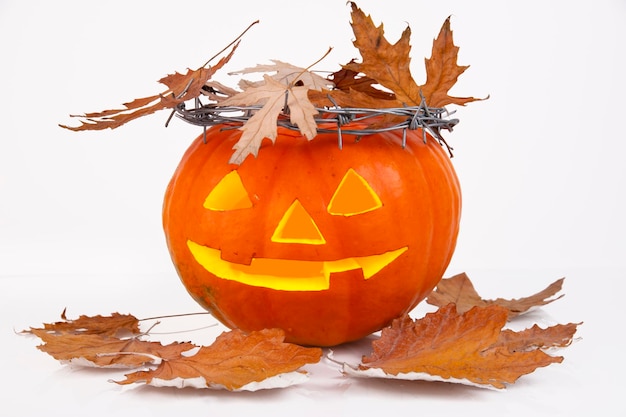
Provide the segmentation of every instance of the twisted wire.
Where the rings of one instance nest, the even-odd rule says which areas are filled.
[[[428,107],[423,100],[419,106],[410,106],[391,108],[352,108],[340,107],[316,108],[318,114],[314,119],[318,126],[324,126],[317,129],[318,133],[336,133],[338,137],[338,145],[341,150],[343,146],[343,135],[347,134],[357,136],[357,141],[360,137],[389,131],[402,130],[402,146],[406,147],[407,130],[422,129],[422,138],[425,143],[427,139],[426,132],[430,133],[441,145],[446,147],[451,158],[452,150],[441,134],[441,130],[451,131],[460,120],[448,117],[454,113],[448,112],[445,108]],[[240,127],[250,119],[255,112],[261,109],[262,105],[238,106],[220,106],[216,104],[202,104],[199,98],[195,98],[193,108],[187,108],[185,101],[179,105],[173,110],[177,117],[191,124],[203,127],[205,134],[207,127],[218,125],[227,125],[234,129]],[[389,126],[371,127],[356,129],[345,126],[355,122],[363,122],[388,115],[395,116],[399,121]],[[278,126],[292,130],[299,131],[299,127],[291,122],[286,118],[279,117],[277,121]],[[283,115],[288,115],[288,107],[284,108]],[[334,128],[328,127],[334,124]]]

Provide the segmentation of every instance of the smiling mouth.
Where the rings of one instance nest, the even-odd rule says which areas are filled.
[[[278,290],[295,291],[318,291],[330,289],[330,277],[332,273],[361,269],[365,280],[369,279],[397,258],[409,248],[405,247],[380,254],[360,257],[354,257],[330,261],[312,261],[258,258],[252,258],[251,263],[247,265],[232,263],[221,259],[221,254],[219,250],[207,247],[188,240],[187,244],[195,260],[209,272],[219,278],[234,281],[251,286],[262,287]]]

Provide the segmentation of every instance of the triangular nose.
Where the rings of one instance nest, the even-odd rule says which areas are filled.
[[[271,239],[273,242],[288,243],[296,243],[316,245],[321,245],[327,243],[319,230],[313,219],[298,200],[296,199],[287,210],[279,222]]]

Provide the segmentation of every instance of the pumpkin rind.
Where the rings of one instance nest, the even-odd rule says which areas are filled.
[[[163,214],[163,225],[171,257],[183,284],[196,301],[228,327],[250,331],[276,327],[285,330],[287,341],[306,345],[329,346],[359,339],[386,326],[395,318],[413,309],[436,285],[442,277],[454,251],[461,213],[460,189],[451,161],[438,143],[430,137],[424,143],[421,130],[408,131],[406,147],[402,147],[402,131],[393,131],[359,137],[344,135],[342,149],[338,148],[336,134],[319,134],[310,142],[292,130],[280,128],[274,144],[266,139],[256,158],[248,157],[240,166],[227,163],[242,131],[215,126],[196,139],[185,153],[166,191]],[[201,265],[190,250],[190,241],[197,245],[220,250],[222,260],[237,264],[250,264],[253,258],[295,261],[335,261],[381,254],[405,248],[396,258],[371,277],[365,280],[360,268],[330,273],[329,288],[313,290],[287,290],[245,284],[232,279],[220,278]],[[356,172],[371,188],[382,205],[351,215],[340,215],[328,209],[341,181],[349,170]],[[276,226],[296,200],[313,220],[323,239],[314,244],[276,239]],[[205,207],[207,197],[219,182],[235,169],[250,199],[234,210],[210,210]]]

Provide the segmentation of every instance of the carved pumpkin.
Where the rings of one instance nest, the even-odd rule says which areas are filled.
[[[165,198],[163,218],[168,247],[181,280],[194,299],[228,327],[250,331],[265,328],[283,328],[288,341],[305,345],[329,346],[359,339],[388,325],[391,320],[413,309],[435,286],[441,278],[453,254],[459,225],[461,205],[458,181],[448,156],[433,138],[423,141],[421,130],[408,131],[406,148],[402,148],[402,131],[386,132],[359,138],[344,134],[343,149],[339,149],[336,134],[318,134],[312,142],[289,130],[280,128],[275,143],[265,141],[256,158],[249,157],[240,166],[227,163],[242,131],[215,126],[207,131],[205,144],[202,134],[187,150],[168,187]]]

